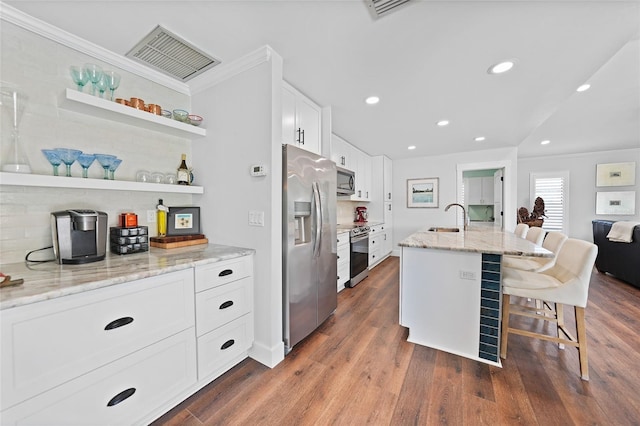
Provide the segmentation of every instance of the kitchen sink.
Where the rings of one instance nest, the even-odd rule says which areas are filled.
[[[441,227],[432,227],[428,229],[428,231],[437,232],[460,232],[459,228]]]

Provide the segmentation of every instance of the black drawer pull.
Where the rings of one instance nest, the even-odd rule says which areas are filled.
[[[105,326],[104,330],[110,330],[118,328],[129,324],[133,322],[135,320],[131,317],[122,317],[111,322]]]
[[[231,339],[227,341],[221,346],[221,350],[224,350],[230,347],[235,343],[234,339]]]
[[[225,269],[219,273],[219,277],[221,277],[229,275],[233,273],[234,272],[230,269]]]
[[[136,392],[136,388],[130,388],[121,392],[115,396],[108,402],[107,406],[109,407],[114,406],[122,402],[130,397]]]
[[[225,309],[231,307],[234,303],[234,302],[230,300],[225,302],[219,306],[219,309]]]

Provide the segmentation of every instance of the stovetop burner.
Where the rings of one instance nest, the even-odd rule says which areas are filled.
[[[338,224],[336,229],[350,230],[350,237],[354,237],[370,233],[370,228],[366,222],[355,222],[350,224]]]

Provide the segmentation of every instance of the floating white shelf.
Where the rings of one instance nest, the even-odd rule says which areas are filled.
[[[16,173],[0,172],[0,185],[5,186],[57,187],[62,188],[90,189],[132,191],[173,193],[198,194],[204,194],[204,188],[200,186],[190,186],[163,184],[135,182],[133,181],[111,180],[88,178],[56,176]]]
[[[153,114],[130,107],[108,100],[67,88],[61,97],[59,103],[59,107],[72,111],[127,124],[146,129],[176,136],[193,138],[206,136],[206,129]]]

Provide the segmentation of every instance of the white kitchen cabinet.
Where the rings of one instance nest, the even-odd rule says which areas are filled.
[[[140,400],[144,403],[124,404],[134,406],[125,417],[132,422],[148,413],[154,403],[164,403],[195,384],[194,282],[192,268],[95,290],[0,311],[2,341],[0,366],[2,374],[1,413],[3,419],[24,419],[27,424],[71,424],[72,418],[64,414],[69,400],[78,404],[77,423],[85,424],[100,420],[102,411],[86,413],[84,392],[93,396],[100,395],[100,410],[105,410],[110,399],[131,387],[151,389],[153,394],[136,391],[137,397],[131,396],[132,401]],[[186,331],[179,342],[180,348],[172,355],[164,355],[166,339]],[[144,359],[153,359],[154,370],[128,369],[133,364],[147,365]],[[120,415],[113,417],[105,411],[105,422],[111,422]],[[11,407],[17,407],[9,413],[4,412]],[[160,385],[167,389],[158,391]],[[94,402],[91,407],[98,409]]]
[[[372,161],[370,156],[357,148],[353,148],[355,159],[357,165],[355,171],[355,193],[350,198],[351,201],[356,201],[360,202],[365,201],[370,201],[373,193],[371,186],[372,165]]]
[[[465,178],[465,196],[467,205],[492,205],[494,201],[494,181],[493,176],[484,177]]]
[[[385,156],[382,156],[383,166],[383,198],[385,203],[392,201],[392,160]],[[385,221],[388,225],[390,222]]]
[[[253,256],[246,256],[239,258],[202,266],[196,266],[195,272],[196,288],[196,323],[198,366],[198,380],[203,381],[213,380],[246,357],[254,339],[253,314]]]
[[[294,145],[317,154],[321,155],[321,124],[322,108],[292,86],[283,81],[282,94],[282,131],[283,143]]]
[[[349,232],[342,232],[337,234],[337,291],[339,292],[345,288],[345,284],[350,280],[350,236]]]
[[[380,224],[370,226],[369,243],[369,269],[371,269],[387,257],[389,253],[385,251],[385,242],[387,238],[386,227],[384,223]]]
[[[393,223],[392,204],[391,202],[384,202],[384,227],[385,237],[383,243],[382,257],[383,256],[385,257],[392,254],[393,248],[393,244],[392,237],[393,229],[391,224]]]
[[[357,167],[357,159],[355,149],[347,141],[332,133],[331,140],[331,160],[335,162],[337,166],[356,172]]]

